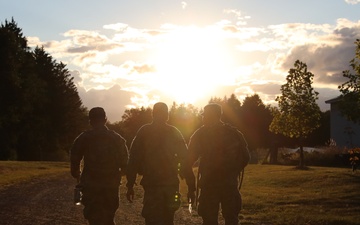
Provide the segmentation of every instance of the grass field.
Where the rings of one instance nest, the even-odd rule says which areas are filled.
[[[61,172],[69,171],[69,163],[61,162],[30,162],[8,161],[0,161],[0,190],[4,188],[9,185],[16,184],[16,183],[30,181],[32,178],[40,176],[50,176],[55,175]]]
[[[298,170],[291,166],[267,165],[249,165],[246,169],[242,187],[241,189],[243,200],[243,209],[241,213],[241,225],[252,224],[273,225],[277,224],[306,225],[351,225],[360,224],[358,216],[360,211],[360,171],[352,172],[350,168],[311,167],[307,170]],[[0,189],[6,186],[20,182],[28,181],[37,176],[50,176],[58,173],[69,172],[69,163],[41,162],[22,162],[0,161]],[[185,202],[186,190],[185,181],[181,181],[181,190]]]
[[[295,225],[299,224],[304,225],[351,225],[360,224],[359,214],[360,210],[360,171],[354,173],[349,169],[343,168],[311,167],[307,170],[299,170],[291,166],[265,165],[249,165],[246,169],[241,191],[243,200],[243,209],[241,213],[241,225],[252,224],[256,221],[260,224],[265,225],[276,224],[280,225],[287,224]]]

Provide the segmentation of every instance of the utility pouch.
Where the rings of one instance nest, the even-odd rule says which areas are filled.
[[[170,199],[170,206],[169,204],[171,210],[175,211],[179,209],[181,204],[181,195],[177,190],[173,196],[174,197]]]
[[[74,204],[77,205],[81,205],[82,195],[82,186],[78,184],[78,185],[75,186],[74,191]]]

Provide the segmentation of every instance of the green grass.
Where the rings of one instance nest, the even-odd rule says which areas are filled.
[[[351,225],[360,224],[359,211],[360,213],[360,171],[352,173],[351,169],[339,168],[315,167],[311,167],[307,170],[299,170],[291,166],[263,165],[249,165],[246,169],[241,191],[243,200],[243,209],[241,212],[241,224],[246,224],[281,225],[285,224],[298,225]],[[186,193],[185,185],[182,181],[182,187],[183,193]]]
[[[297,225],[360,225],[360,220],[358,216],[360,211],[360,171],[352,172],[350,168],[315,167],[311,167],[307,170],[298,170],[291,166],[265,165],[249,165],[246,169],[242,188],[241,189],[243,200],[243,208],[241,215],[241,225],[282,225],[286,224]],[[69,163],[55,162],[28,162],[0,161],[0,190],[5,186],[20,182],[29,181],[35,177],[42,176],[50,176],[65,172],[69,172]],[[181,190],[183,201],[186,201],[186,186],[185,181],[181,181]]]
[[[9,161],[0,161],[0,190],[4,188],[9,185],[15,184],[21,182],[25,182],[30,180],[36,177],[43,176],[50,176],[58,174],[65,171],[69,172],[69,163],[61,162],[31,162]]]

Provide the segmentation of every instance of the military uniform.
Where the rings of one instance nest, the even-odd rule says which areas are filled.
[[[82,187],[82,203],[84,207],[83,213],[85,218],[89,221],[90,225],[114,225],[113,221],[115,213],[119,205],[119,187],[121,179],[121,172],[126,169],[128,158],[128,151],[124,139],[117,133],[108,129],[105,125],[84,132],[77,137],[71,149],[71,172],[73,177],[78,178],[80,173],[80,163],[83,159],[83,168],[80,179],[80,184]]]
[[[187,146],[179,130],[173,126],[169,125],[163,121],[155,121],[145,125],[139,129],[132,143],[130,150],[130,154],[127,172],[127,188],[132,189],[136,179],[137,174],[142,175],[141,185],[144,187],[144,196],[142,214],[147,225],[169,225],[173,224],[174,216],[175,211],[180,207],[179,184],[178,174],[186,178],[192,175],[191,166],[185,165],[187,155]],[[188,183],[190,192],[195,190],[195,184],[193,179],[192,185]]]
[[[233,225],[238,224],[238,217],[241,207],[241,196],[238,187],[239,183],[238,179],[240,173],[248,163],[250,156],[247,148],[247,144],[242,134],[235,128],[225,124],[220,121],[220,120],[210,125],[205,125],[200,128],[192,135],[189,143],[190,159],[191,164],[200,158],[199,171],[199,186],[201,190],[199,201],[198,213],[203,219],[203,225],[218,225],[218,212],[221,204],[222,212],[226,225]]]

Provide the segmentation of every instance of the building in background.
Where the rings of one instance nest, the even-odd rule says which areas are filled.
[[[339,107],[340,97],[339,97],[328,100],[324,102],[330,105],[330,112],[331,110],[330,117],[331,117],[330,122],[331,131],[330,136],[335,142],[337,147],[348,147],[346,148],[360,147],[360,124],[347,120],[346,117],[341,114]]]

